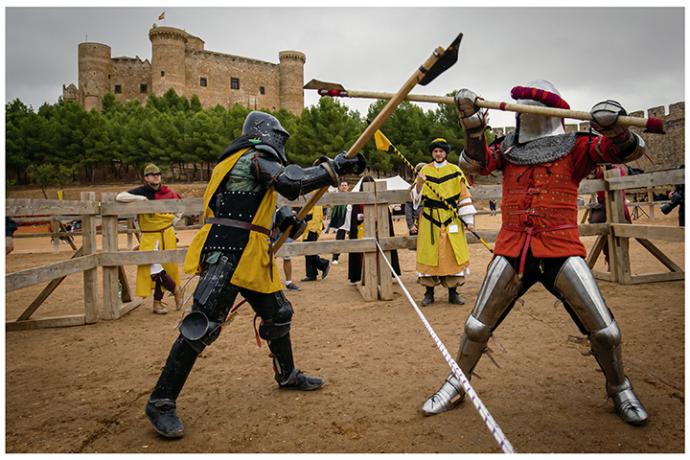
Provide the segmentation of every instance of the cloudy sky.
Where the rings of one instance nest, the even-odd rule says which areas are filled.
[[[77,83],[77,44],[85,40],[110,44],[113,56],[136,56],[151,59],[151,47],[147,33],[153,23],[182,28],[203,39],[207,50],[256,58],[277,63],[279,50],[298,50],[306,53],[305,83],[313,78],[341,83],[349,89],[395,92],[438,45],[446,47],[459,32],[464,32],[458,63],[427,86],[414,88],[416,93],[441,95],[464,86],[491,100],[509,100],[510,87],[540,78],[552,81],[574,110],[588,110],[594,103],[607,98],[618,100],[630,111],[684,100],[684,12],[682,8],[465,8],[461,7],[349,8],[245,8],[148,7],[105,8],[19,8],[5,9],[6,31],[6,102],[18,98],[36,108],[44,102],[55,103],[62,92],[62,84]],[[493,111],[490,122],[494,126],[514,125],[513,115]],[[346,100],[349,106],[364,113],[371,100]],[[313,105],[319,97],[308,91],[304,103]],[[156,20],[163,9],[166,13],[164,22]],[[430,110],[434,105],[422,104]]]

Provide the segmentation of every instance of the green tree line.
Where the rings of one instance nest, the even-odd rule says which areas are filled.
[[[44,184],[53,174],[56,182],[95,183],[97,171],[105,172],[108,178],[115,180],[136,175],[139,179],[145,163],[153,162],[172,171],[193,168],[193,178],[202,169],[207,177],[216,160],[233,139],[240,135],[244,119],[250,110],[242,106],[202,108],[197,95],[187,99],[170,90],[161,97],[150,96],[145,105],[136,101],[118,102],[111,93],[103,98],[102,111],[86,111],[77,103],[61,100],[54,104],[44,104],[36,112],[18,99],[6,104],[6,159],[7,177],[18,184]],[[305,108],[300,117],[283,110],[272,112],[292,135],[285,147],[289,160],[303,166],[310,165],[322,155],[332,157],[351,146],[366,126],[384,106],[385,101],[377,101],[369,106],[366,118],[332,98],[321,98],[318,104]],[[404,101],[384,125],[382,131],[413,164],[431,160],[426,147],[434,137],[445,137],[454,148],[449,160],[455,162],[463,144],[462,130],[458,126],[453,106],[440,105],[434,110],[426,110]],[[389,153],[375,151],[373,140],[363,149],[372,169],[388,174],[410,175],[402,161]]]

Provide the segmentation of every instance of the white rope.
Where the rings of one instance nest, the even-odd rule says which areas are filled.
[[[423,314],[386,257],[377,240],[376,245],[393,276],[394,276],[409,302],[415,310],[457,379],[459,380],[466,394],[469,398],[494,438],[504,453],[515,453],[513,447],[491,415],[469,382],[460,368],[452,357]]]

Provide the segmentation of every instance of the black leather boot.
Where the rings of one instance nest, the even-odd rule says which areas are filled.
[[[434,288],[432,287],[428,287],[427,285],[426,290],[424,297],[422,301],[422,306],[427,306],[434,303],[435,302],[434,295]]]
[[[321,378],[306,375],[298,369],[294,367],[290,336],[288,335],[269,341],[269,347],[273,356],[275,379],[281,389],[287,389],[309,391],[320,388],[324,382]]]
[[[457,292],[457,288],[450,288],[448,289],[449,293],[449,297],[448,301],[450,304],[459,305],[463,305],[466,303],[465,302],[461,295]]]
[[[176,412],[176,400],[194,364],[198,354],[181,335],[180,335],[174,343],[158,381],[147,403],[145,411],[155,430],[162,436],[169,438],[181,438],[184,434],[184,427]]]

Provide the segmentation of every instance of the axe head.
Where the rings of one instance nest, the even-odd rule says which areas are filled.
[[[431,68],[427,70],[423,78],[419,82],[420,85],[426,85],[435,79],[439,75],[452,66],[457,62],[459,48],[463,35],[461,32],[447,48],[442,55],[434,64]]]
[[[318,90],[322,89],[344,91],[345,89],[341,84],[337,83],[321,81],[315,79],[311,79],[303,88],[306,89],[311,89]]]

